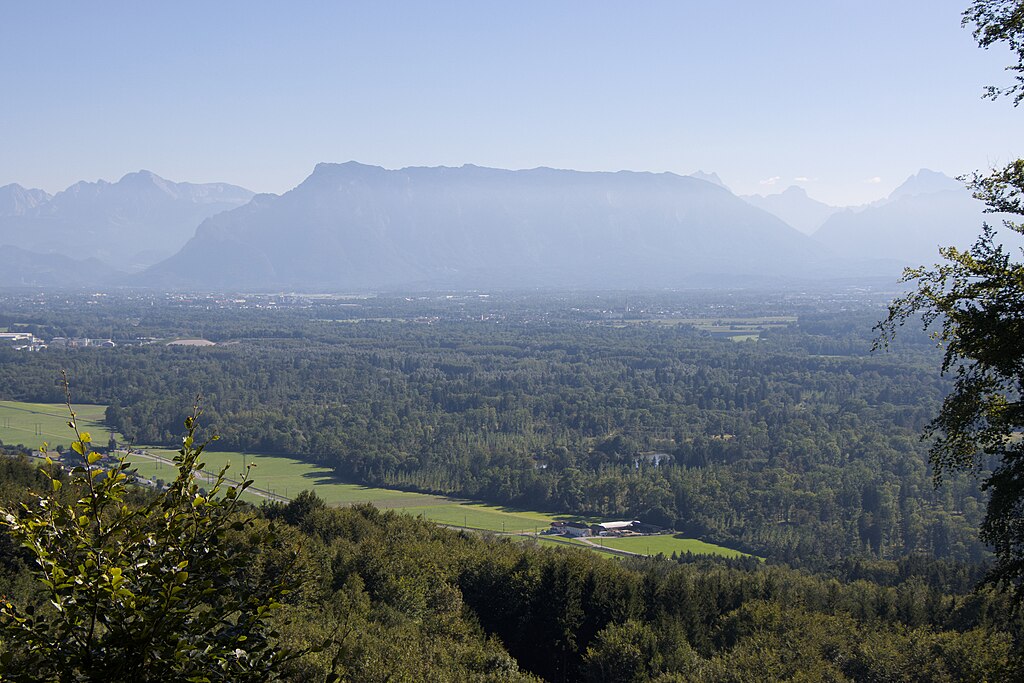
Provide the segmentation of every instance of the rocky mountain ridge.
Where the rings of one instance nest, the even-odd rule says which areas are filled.
[[[130,173],[113,183],[101,180],[94,182],[81,181],[52,196],[40,190],[26,190],[17,185],[0,188],[0,244],[43,255],[54,254],[76,259],[93,258],[105,264],[106,268],[128,272],[137,271],[173,254],[193,235],[196,227],[202,220],[222,211],[244,205],[254,194],[243,188],[223,183],[196,184],[171,182],[149,171]]]

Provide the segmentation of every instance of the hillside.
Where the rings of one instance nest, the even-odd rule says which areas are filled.
[[[59,285],[74,288],[89,286],[94,287],[110,283],[117,274],[111,273],[105,265],[96,259],[76,259],[60,254],[47,254],[29,251],[8,245],[2,245],[6,265],[0,270],[0,286],[6,287],[43,286]]]

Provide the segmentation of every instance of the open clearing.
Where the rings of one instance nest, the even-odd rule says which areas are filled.
[[[329,468],[286,456],[207,451],[202,455],[208,481],[227,464],[227,478],[239,480],[246,465],[254,465],[251,472],[255,487],[285,498],[291,498],[304,490],[311,490],[331,506],[371,503],[377,507],[419,516],[442,525],[495,532],[532,533],[546,529],[552,521],[572,519],[593,522],[600,520],[499,506],[435,495],[371,487],[343,482]],[[9,444],[22,444],[35,448],[45,440],[53,450],[58,444],[69,448],[74,436],[67,426],[67,412],[64,404],[40,404],[0,401],[0,441]],[[667,536],[593,539],[595,544],[645,554],[687,552],[735,557],[744,553],[696,540]],[[133,455],[128,460],[141,476],[154,480],[170,480],[176,474],[171,460],[177,453],[172,449],[142,447],[146,453],[164,461]],[[105,445],[110,432],[104,425],[105,405],[75,405],[79,428],[92,434],[95,443]],[[257,504],[267,498],[249,493],[244,497]],[[566,544],[549,538],[539,539],[545,545]],[[570,543],[582,547],[594,547],[574,538]]]

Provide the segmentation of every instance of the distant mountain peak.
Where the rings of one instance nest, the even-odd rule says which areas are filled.
[[[369,170],[377,171],[384,170],[382,167],[365,164],[352,160],[344,162],[320,162],[315,165],[312,175],[323,174],[330,174],[342,172],[347,172],[363,170],[371,171]]]
[[[138,171],[126,173],[118,182],[123,182],[138,179],[149,179],[147,180],[157,179],[164,180],[151,171],[145,169],[141,169]]]
[[[958,181],[939,172],[923,169],[902,184],[886,199],[854,211],[845,211],[830,217],[814,235],[817,240],[837,252],[860,258],[889,258],[906,265],[935,262],[939,257],[939,247],[951,245],[965,248],[975,240],[980,226],[985,219],[984,206]],[[1004,245],[1019,246],[1012,235],[1003,235]]]
[[[890,201],[902,197],[953,191],[964,191],[964,186],[961,182],[942,173],[926,169],[921,169],[915,174],[911,176],[888,196]]]
[[[702,170],[699,170],[689,175],[690,177],[705,181],[723,188],[729,190],[729,189],[721,179],[716,172],[707,173]]]
[[[316,164],[313,171],[303,182],[300,186],[316,185],[323,183],[345,178],[350,179],[356,177],[362,177],[372,174],[386,172],[382,167],[364,164],[354,161],[348,161],[343,163],[321,162]]]
[[[136,172],[129,173],[123,176],[115,185],[123,188],[140,189],[147,189],[154,188],[166,194],[174,197],[178,197],[177,184],[167,180],[150,171],[144,169]]]
[[[815,200],[809,196],[804,188],[796,185],[792,185],[782,191],[774,194],[764,195],[750,195],[741,197],[747,202],[776,216],[788,224],[805,234],[812,234],[830,217],[840,209]]]
[[[0,187],[0,216],[10,216],[21,215],[48,201],[52,196],[40,189],[29,189],[15,183]]]

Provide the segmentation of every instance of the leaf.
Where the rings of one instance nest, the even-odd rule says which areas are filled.
[[[91,442],[91,434],[88,432],[81,432],[79,435],[81,441],[86,443]]]
[[[80,455],[85,455],[85,449],[81,441],[74,441],[72,444],[72,449]]]
[[[51,481],[53,489],[55,492],[60,490],[62,486],[62,484],[60,480],[56,479],[52,479]]]
[[[101,457],[100,453],[94,452],[90,452],[87,458],[88,464],[92,465],[99,461]]]

